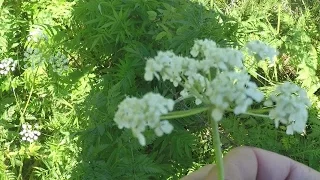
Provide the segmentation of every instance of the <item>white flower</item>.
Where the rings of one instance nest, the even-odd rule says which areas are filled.
[[[210,61],[210,64],[212,64],[212,66],[224,71],[234,70],[235,68],[239,68],[239,69],[243,68],[243,55],[240,51],[229,48],[216,48],[211,50],[210,54],[206,55],[205,60],[205,66],[208,66]]]
[[[216,48],[217,46],[215,42],[207,39],[203,39],[205,40],[195,40],[194,46],[192,48],[190,52],[190,53],[193,57],[197,57],[200,53],[201,54],[205,56],[209,54],[210,54],[210,50]]]
[[[234,113],[238,114],[246,111],[248,107],[252,104],[254,100],[258,102],[262,100],[262,93],[257,90],[257,86],[252,82],[249,82],[250,76],[246,73],[237,73],[233,74],[228,71],[234,72],[236,70],[244,72],[243,59],[244,57],[241,51],[236,50],[229,48],[218,48],[215,42],[207,39],[204,40],[196,40],[194,45],[191,50],[191,54],[194,58],[199,56],[200,60],[178,56],[171,51],[163,52],[159,52],[157,56],[147,60],[145,71],[145,80],[150,81],[155,77],[159,80],[162,76],[162,80],[168,80],[172,82],[174,86],[178,86],[180,83],[184,88],[180,94],[184,97],[191,96],[195,97],[195,102],[197,105],[203,103],[202,101],[208,102],[211,97],[211,91],[216,88],[220,87],[220,81],[223,81],[222,84],[229,83],[226,91],[218,92],[215,93],[216,95],[225,93],[229,91],[238,90],[238,89],[234,87],[234,84],[246,89],[243,93],[239,92],[233,92],[240,96],[236,99],[228,100],[229,101],[235,101],[235,103],[240,105],[235,106]],[[223,107],[217,107],[221,113],[232,104],[223,104]],[[213,76],[215,85],[209,82],[209,77]],[[219,97],[217,101],[224,102],[223,98]],[[234,81],[239,81],[238,83],[230,82],[230,78]],[[247,84],[240,84],[241,80],[245,81]],[[219,102],[210,102],[220,106]],[[226,75],[225,79],[217,79],[217,77],[222,78]],[[215,75],[211,73],[216,71]],[[226,77],[231,75],[234,77]],[[219,76],[224,73],[227,73],[221,76]],[[205,94],[206,91],[209,94]]]
[[[262,42],[257,40],[253,40],[255,41],[248,42],[246,45],[247,49],[248,48],[250,56],[251,55],[257,55],[258,59],[265,60],[265,59],[269,59],[272,65],[274,57],[278,55],[280,53],[274,48],[273,48]]]
[[[165,133],[166,135],[172,132],[173,126],[169,122],[165,120],[161,121],[160,116],[168,113],[168,112],[173,110],[174,102],[173,100],[164,98],[164,97],[158,94],[151,93],[147,93],[142,99],[139,99],[134,97],[130,98],[128,97],[119,104],[118,109],[115,115],[114,120],[117,124],[120,129],[124,128],[128,128],[132,130],[133,136],[138,137],[139,142],[142,146],[146,145],[146,140],[142,133],[146,130],[147,126],[148,127],[155,130],[156,135],[161,136]]]
[[[189,95],[187,94],[193,94],[189,92],[191,88],[192,89],[196,91],[200,93],[198,94],[202,94],[205,90],[206,89],[208,84],[209,84],[209,80],[205,77],[202,75],[198,73],[195,73],[189,76],[188,77],[186,82],[184,82],[184,87],[186,88],[182,91],[182,95],[187,96]],[[203,98],[203,96],[199,97],[192,95],[196,98],[195,103],[198,105],[202,103],[202,100],[198,98]]]
[[[308,113],[307,109],[311,104],[307,96],[306,91],[294,84],[289,82],[285,82],[277,87],[275,91],[271,93],[269,99],[265,101],[264,105],[272,108],[269,113],[269,117],[275,121],[275,126],[278,127],[280,122],[283,124],[287,125],[287,129],[286,134],[292,134],[295,132],[302,133],[305,127],[308,117]]]
[[[15,69],[17,65],[17,61],[15,61],[11,58],[6,58],[2,60],[1,59],[0,66],[0,75],[6,75],[10,72],[13,72]]]
[[[29,124],[22,124],[22,130],[19,134],[22,136],[22,140],[24,141],[33,142],[36,140],[37,140],[41,133],[38,131],[33,129],[36,128]],[[38,128],[40,127],[36,124],[38,127]]]
[[[31,48],[27,48],[24,54],[24,60],[26,64],[25,64],[24,68],[31,68],[32,70],[36,70],[35,69],[43,64],[45,59],[42,56],[42,54],[39,49],[35,48],[36,49]]]
[[[244,71],[239,72],[232,71],[228,72],[224,72],[217,75],[217,76],[210,84],[206,89],[205,94],[209,98],[211,105],[212,103],[215,107],[212,113],[212,116],[215,121],[219,121],[222,119],[224,111],[232,107],[235,114],[240,114],[246,112],[248,108],[254,101],[261,102],[263,98],[263,93],[259,91],[256,84],[250,81],[250,76]]]
[[[157,56],[153,58],[147,60],[145,69],[145,73],[144,77],[146,81],[152,81],[154,76],[158,79],[160,78],[159,73],[161,76],[163,81],[167,80],[171,81],[174,85],[174,86],[178,86],[178,85],[182,80],[181,76],[183,72],[188,73],[192,73],[190,72],[193,68],[196,73],[196,67],[192,67],[188,64],[192,64],[194,62],[188,62],[190,61],[194,61],[196,60],[180,57],[181,56],[176,56],[173,52],[169,51],[165,51],[167,52],[158,52]]]
[[[210,68],[214,67],[219,69],[223,71],[229,70],[233,70],[236,68],[243,68],[243,57],[244,59],[242,52],[234,49],[228,48],[219,48],[217,47],[215,42],[207,39],[203,40],[196,40],[194,45],[191,50],[191,53],[193,57],[197,57],[199,53],[203,55],[204,57],[199,63],[199,70],[202,70],[207,73]]]
[[[173,128],[173,126],[168,122],[170,121],[164,120],[162,121],[161,121],[159,126],[154,129],[156,130],[154,130],[157,136],[161,136],[165,133],[166,134],[170,134],[172,132]]]
[[[36,29],[31,29],[29,33],[28,39],[26,40],[31,41],[36,42],[36,43],[41,41],[42,40],[48,41],[46,40],[48,40],[48,36],[44,33],[44,31],[39,28],[34,28]]]
[[[58,73],[60,76],[67,72],[69,69],[69,65],[68,67],[69,61],[65,55],[60,52],[57,53],[49,58],[49,63],[51,66],[54,72]]]

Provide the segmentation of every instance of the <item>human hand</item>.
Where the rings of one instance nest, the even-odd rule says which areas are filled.
[[[309,167],[305,165],[295,161],[289,158],[272,152],[257,148],[249,147],[239,147],[230,151],[224,158],[225,180],[320,180],[320,173]],[[207,165],[181,179],[182,180],[218,180],[217,172],[218,174],[217,168],[213,165]]]

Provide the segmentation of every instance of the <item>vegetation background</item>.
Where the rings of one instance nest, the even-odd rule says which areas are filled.
[[[266,93],[276,84],[288,80],[295,82],[305,88],[313,102],[305,134],[289,136],[285,134],[284,126],[276,130],[271,120],[228,114],[220,126],[224,152],[241,145],[256,146],[288,156],[320,171],[320,158],[319,83],[320,2],[313,0],[162,0],[8,0],[0,0],[0,59],[11,58],[18,61],[18,66],[15,71],[7,75],[0,75],[0,180],[7,180],[102,179],[140,179],[178,179],[206,164],[211,163],[213,151],[208,123],[201,115],[173,121],[174,133],[158,138],[148,131],[147,147],[141,147],[129,130],[119,130],[113,121],[113,116],[120,101],[126,96],[140,96],[149,91],[158,92],[167,97],[178,98],[180,89],[169,84],[155,81],[148,83],[143,80],[144,67],[146,58],[154,56],[158,50],[172,50],[176,53],[187,55],[195,39],[209,38],[215,41],[223,47],[241,48],[248,41],[258,39],[278,48],[280,54],[274,67],[269,67],[263,63],[249,69],[252,77]],[[29,143],[21,140],[21,126],[25,122],[31,124],[39,123],[41,134],[37,142]],[[62,74],[56,72],[49,60],[51,56],[58,53],[65,55],[68,60],[68,71]],[[29,48],[37,48],[42,53],[41,62],[34,68],[26,66],[35,60],[25,60],[25,52]],[[183,109],[195,106],[190,100],[177,104],[176,109]],[[34,29],[40,30],[44,38],[37,40],[30,40]]]

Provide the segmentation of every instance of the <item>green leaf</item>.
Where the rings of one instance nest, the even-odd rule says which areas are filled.
[[[154,21],[156,19],[157,15],[158,14],[154,11],[147,11],[149,20]]]
[[[161,32],[157,35],[155,40],[157,41],[160,40],[167,35],[167,32],[163,31]]]
[[[102,15],[101,4],[101,2],[98,6],[98,9],[101,15]]]
[[[102,124],[97,126],[98,131],[101,136],[104,134],[105,130],[105,126]]]

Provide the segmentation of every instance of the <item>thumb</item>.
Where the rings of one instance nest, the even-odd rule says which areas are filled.
[[[232,149],[223,159],[224,163],[225,179],[228,180],[256,180],[257,173],[258,167],[258,163],[256,158],[252,149],[248,147],[237,147],[239,148]],[[207,180],[218,179],[218,170],[216,166],[214,166],[208,174],[206,178]]]
[[[230,151],[224,159],[225,179],[230,180],[236,179],[239,180],[300,180],[304,179],[313,180],[320,180],[320,173],[309,167],[293,160],[289,158],[272,152],[257,148],[245,147],[240,147],[234,149]],[[213,167],[206,178],[207,180],[217,179],[218,175],[217,168]]]

